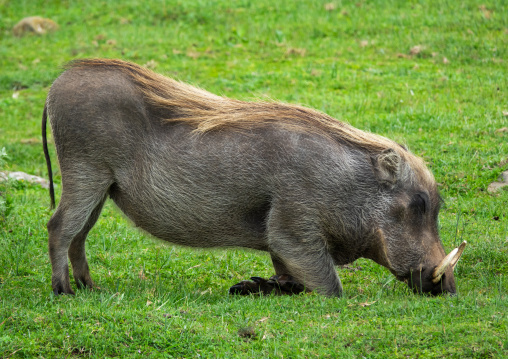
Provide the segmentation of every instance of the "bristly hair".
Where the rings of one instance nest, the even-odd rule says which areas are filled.
[[[236,130],[249,129],[269,124],[273,124],[296,131],[317,133],[324,136],[332,138],[339,142],[356,146],[372,154],[376,154],[389,148],[393,149],[418,172],[425,178],[429,176],[433,178],[421,159],[413,155],[402,146],[393,141],[382,136],[362,131],[346,123],[337,120],[322,112],[301,106],[277,102],[247,102],[216,95],[209,92],[164,76],[133,63],[114,59],[78,59],[67,64],[64,68],[88,68],[93,67],[121,71],[132,79],[138,86],[148,104],[167,121],[176,122],[184,122],[195,128],[195,132],[202,133],[222,129],[232,129]]]

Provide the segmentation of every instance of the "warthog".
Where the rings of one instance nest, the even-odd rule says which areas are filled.
[[[52,266],[52,287],[55,294],[73,294],[69,279],[68,256],[78,288],[93,286],[85,253],[85,238],[95,223],[108,195],[136,226],[158,238],[177,244],[195,247],[245,247],[269,252],[278,278],[292,278],[307,290],[315,290],[329,296],[341,296],[342,286],[334,266],[351,262],[360,257],[369,258],[389,269],[398,279],[406,281],[415,292],[456,293],[453,270],[464,246],[446,256],[438,234],[437,218],[441,202],[434,178],[422,161],[403,147],[386,138],[361,131],[312,109],[275,102],[246,102],[222,97],[160,75],[134,64],[118,60],[86,59],[72,62],[53,84],[48,95],[42,119],[43,143],[51,185],[51,202],[54,207],[54,191],[46,138],[46,123],[49,116],[62,175],[62,193],[59,205],[48,224],[50,257]]]

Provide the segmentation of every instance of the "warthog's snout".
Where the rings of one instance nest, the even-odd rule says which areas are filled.
[[[447,294],[445,293],[456,294],[456,288],[453,273],[454,269],[464,250],[467,242],[463,241],[460,246],[451,251],[438,265],[425,267],[420,270],[411,271],[411,274],[406,278],[402,278],[410,287],[415,293],[427,293],[432,295]]]

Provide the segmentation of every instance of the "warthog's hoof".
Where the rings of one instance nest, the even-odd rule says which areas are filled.
[[[268,280],[260,277],[250,277],[251,281],[246,280],[232,286],[229,291],[230,294],[246,295],[259,293],[265,295],[271,294],[280,295],[288,295],[297,294],[306,291],[305,287],[301,284],[295,281],[294,277],[284,274],[282,275],[275,275],[269,278]]]

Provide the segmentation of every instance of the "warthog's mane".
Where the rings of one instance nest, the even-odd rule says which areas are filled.
[[[316,110],[297,105],[278,102],[259,101],[251,102],[238,100],[216,95],[204,90],[164,76],[136,64],[115,59],[79,59],[66,64],[65,69],[78,68],[97,68],[120,71],[130,77],[133,82],[137,84],[147,103],[159,114],[168,114],[164,119],[165,121],[186,123],[193,127],[197,133],[204,133],[216,130],[224,130],[228,129],[240,131],[273,124],[292,130],[307,133],[315,133],[362,149],[372,154],[376,154],[387,149],[394,149],[422,178],[429,179],[433,178],[421,159],[413,155],[402,146],[387,138],[357,129],[326,114]]]

